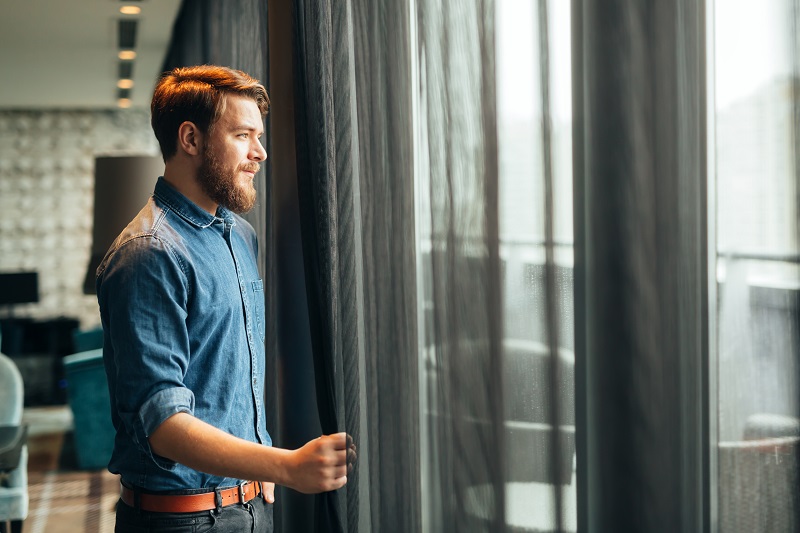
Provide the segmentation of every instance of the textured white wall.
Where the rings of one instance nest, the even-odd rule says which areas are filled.
[[[64,316],[78,318],[83,328],[100,324],[99,313],[95,296],[83,294],[82,289],[91,247],[94,183],[94,157],[105,155],[158,155],[158,146],[149,124],[149,113],[143,110],[95,111],[73,110],[35,111],[0,111],[0,272],[35,270],[39,272],[40,303],[15,306],[13,314],[43,319]],[[0,309],[0,316],[5,316],[8,310]]]

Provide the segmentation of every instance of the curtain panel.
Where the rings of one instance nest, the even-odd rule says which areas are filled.
[[[493,4],[486,1],[467,8],[460,2],[376,3],[364,1],[308,3],[295,2],[295,96],[298,181],[306,276],[320,414],[324,431],[345,430],[355,438],[360,453],[356,471],[341,496],[322,495],[317,498],[316,531],[504,530],[504,506],[500,340],[502,320],[497,233],[497,162],[493,59]],[[412,150],[415,127],[428,139],[421,155]],[[430,164],[421,176],[415,173],[416,156]],[[419,85],[411,85],[415,65],[422,65]],[[415,113],[413,98],[422,103]]]
[[[571,0],[572,107],[567,130],[559,129],[553,41],[559,27],[550,24],[560,3],[541,0],[530,11],[531,54],[514,67],[537,78],[525,95],[534,104],[524,138],[501,115],[498,12],[522,13],[523,4],[509,0],[277,1],[293,36],[286,49],[269,52],[291,56],[293,142],[298,216],[275,221],[275,185],[267,174],[256,180],[264,202],[251,217],[261,239],[268,300],[268,353],[278,353],[276,329],[293,328],[308,346],[313,385],[307,404],[285,403],[283,417],[319,416],[307,431],[348,432],[355,441],[359,457],[345,489],[313,497],[315,531],[573,531],[596,531],[712,531],[717,525],[715,488],[733,480],[717,471],[715,360],[716,271],[713,214],[715,197],[708,147],[706,1]],[[184,2],[165,67],[208,62],[241,68],[267,81],[266,1]],[[798,199],[798,0],[779,0],[787,7],[791,54],[786,159],[793,201]],[[281,263],[296,292],[276,294],[274,225],[296,220],[302,239],[302,257]],[[294,384],[280,379],[273,360],[268,405],[274,410]],[[518,143],[533,155],[524,171],[508,170],[509,146]],[[278,317],[275,299],[303,298],[302,317]],[[796,264],[797,204],[780,226],[792,226],[791,257]],[[782,335],[796,344],[796,307],[794,303]],[[727,290],[747,281],[741,269],[730,269]],[[574,265],[568,226],[562,218],[574,206]],[[733,514],[742,504],[734,498],[723,513]],[[719,341],[741,353],[745,342]],[[577,478],[577,511],[570,503]],[[564,175],[574,179],[564,194]]]
[[[576,262],[576,388],[583,395],[578,402],[579,422],[578,476],[583,482],[578,506],[585,514],[579,517],[579,527],[602,531],[701,531],[708,527],[708,296],[705,75],[705,2],[676,0],[668,2],[619,0],[605,3],[577,0],[573,2],[574,157]]]
[[[494,2],[416,2],[417,52],[421,138],[419,145],[419,234],[424,305],[427,311],[423,357],[425,361],[425,419],[431,430],[422,446],[427,448],[429,475],[427,498],[431,530],[504,531],[506,466],[502,374],[502,315],[499,246],[497,133],[494,42]]]
[[[347,431],[356,442],[359,458],[346,489],[340,491],[344,504],[333,494],[317,496],[315,531],[419,530],[418,423],[413,213],[413,183],[411,175],[409,92],[408,63],[401,60],[408,47],[405,5],[374,5],[370,2],[295,3],[295,97],[298,183],[306,276],[320,415],[324,431]]]
[[[260,181],[263,202],[252,216],[266,255],[271,354],[286,349],[284,329],[311,340],[315,390],[305,396],[315,398],[321,432],[347,431],[356,442],[359,458],[344,490],[315,497],[313,526],[316,531],[505,531],[506,481],[527,478],[531,467],[543,483],[564,475],[546,471],[552,452],[524,431],[518,446],[523,465],[507,463],[508,435],[519,440],[505,420],[503,377],[521,370],[517,381],[535,373],[527,352],[504,370],[502,262],[499,255],[497,119],[495,85],[495,3],[488,1],[468,5],[454,0],[380,3],[364,0],[316,3],[298,1],[271,4],[282,19],[272,25],[291,24],[293,96],[272,105],[293,106],[299,217],[304,268],[287,273],[284,264],[296,264],[283,240],[292,209],[283,182]],[[262,2],[186,2],[177,21],[165,67],[214,62],[242,69],[266,81],[266,8]],[[283,364],[270,360],[269,426],[278,446],[289,442],[279,433],[305,414],[291,412],[300,407],[290,364],[280,355]],[[280,513],[302,513],[304,506],[278,502],[275,527],[278,531],[312,522]],[[307,321],[285,322],[302,309],[280,303],[305,293]],[[544,406],[542,422],[555,426],[557,409]],[[554,291],[552,272],[542,289]],[[270,55],[282,59],[286,50],[273,50]],[[559,492],[557,485],[544,485],[546,491]],[[539,385],[524,384],[525,394]]]

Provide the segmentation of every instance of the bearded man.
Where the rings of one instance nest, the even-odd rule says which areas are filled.
[[[254,229],[239,215],[252,208],[257,198],[253,180],[267,154],[260,141],[269,100],[263,85],[243,72],[212,65],[175,69],[160,78],[151,101],[151,122],[165,161],[165,174],[158,179],[153,196],[111,246],[97,272],[97,292],[104,332],[104,360],[109,386],[116,439],[108,470],[121,476],[121,496],[117,506],[116,531],[238,531],[271,531],[275,482],[308,493],[336,490],[346,484],[347,464],[355,456],[344,433],[318,437],[295,451],[275,448],[266,429],[264,401],[265,348],[264,289],[256,266],[257,244]]]

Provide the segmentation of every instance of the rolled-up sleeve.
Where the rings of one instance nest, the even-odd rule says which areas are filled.
[[[157,465],[168,470],[174,467],[174,462],[152,453],[148,438],[164,421],[175,414],[182,412],[194,414],[194,396],[191,391],[183,386],[160,390],[148,399],[139,410],[139,417],[137,428],[141,430],[142,449],[152,458]]]
[[[183,384],[190,357],[189,341],[186,321],[189,292],[185,264],[175,250],[154,236],[142,236],[122,244],[110,258],[99,278],[98,295],[103,323],[111,343],[105,354],[112,402],[115,406],[117,431],[123,430],[142,452],[160,467],[171,471],[176,463],[153,453],[148,439],[165,420],[177,413],[183,412],[194,414],[195,399],[193,392]]]

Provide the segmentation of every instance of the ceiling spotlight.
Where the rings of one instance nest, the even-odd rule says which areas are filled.
[[[129,79],[120,79],[117,83],[117,87],[121,89],[128,89],[132,88],[134,84],[133,80]]]
[[[118,55],[119,59],[124,60],[132,60],[136,58],[136,52],[132,50],[123,50],[118,53]]]
[[[141,12],[141,8],[137,6],[127,5],[120,7],[120,13],[124,14],[125,15],[137,15]]]
[[[117,103],[118,107],[123,108],[127,108],[131,107],[132,103],[132,100],[128,98],[120,98]]]

